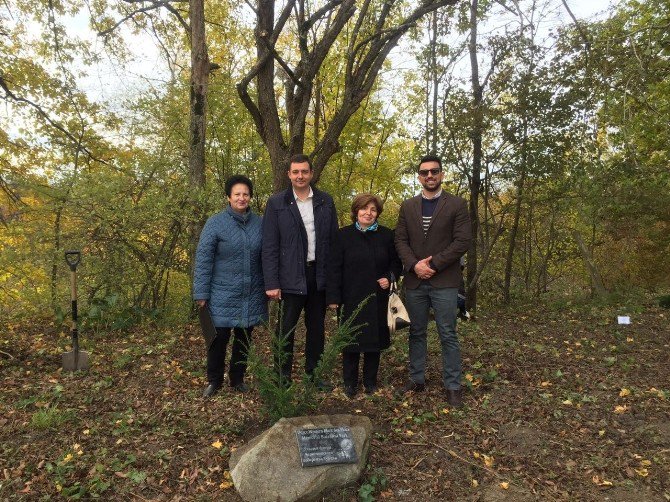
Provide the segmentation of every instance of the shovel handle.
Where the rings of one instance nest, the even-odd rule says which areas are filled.
[[[76,266],[80,263],[81,257],[81,251],[71,250],[69,251],[65,251],[65,261],[69,266],[71,271],[76,271]]]

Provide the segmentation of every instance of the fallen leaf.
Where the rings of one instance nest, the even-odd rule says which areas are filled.
[[[223,445],[220,440],[217,439],[216,441],[211,444],[211,446],[217,449],[220,449]]]
[[[501,482],[500,485],[501,488],[505,490],[507,490],[509,487],[509,482]]]
[[[479,484],[477,480],[476,479],[472,479],[471,482],[472,487],[478,487]]]
[[[622,388],[619,394],[620,397],[625,397],[630,395],[631,393],[631,391],[630,390],[626,388]]]
[[[634,469],[637,474],[642,477],[646,477],[650,474],[649,473],[648,469],[644,468],[636,469]]]
[[[489,456],[484,454],[483,456],[484,462],[485,465],[490,468],[493,464],[494,462],[494,458],[493,456]]]
[[[562,404],[568,406],[574,405],[573,404],[573,402],[569,399],[565,399],[567,400],[562,401]]]
[[[617,414],[622,414],[628,411],[628,406],[624,405],[624,406],[619,405],[614,408],[614,413]]]
[[[603,479],[602,480],[599,476],[595,475],[592,479],[593,483],[599,486],[613,486],[613,482]]]

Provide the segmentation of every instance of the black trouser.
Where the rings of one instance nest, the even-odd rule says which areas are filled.
[[[207,358],[207,373],[208,383],[220,386],[223,382],[225,363],[226,351],[229,340],[231,337],[231,330],[234,333],[228,374],[229,376],[229,385],[234,386],[243,382],[247,364],[247,352],[249,344],[251,340],[251,333],[254,327],[244,328],[238,328],[216,327],[217,335],[208,349]]]
[[[284,342],[284,352],[281,363],[275,360],[275,371],[280,372],[283,382],[291,382],[295,331],[300,315],[303,308],[305,313],[306,340],[305,345],[305,371],[308,375],[312,375],[323,352],[324,346],[324,329],[326,306],[325,291],[317,291],[316,278],[316,268],[313,264],[306,267],[307,287],[307,295],[302,295],[282,293],[282,300],[280,304],[281,312],[281,318],[274,335]]]
[[[361,352],[342,352],[343,370],[343,379],[345,387],[357,388],[358,384],[358,375],[360,356]],[[374,352],[363,352],[363,382],[366,390],[377,386],[377,375],[380,363],[380,351]]]

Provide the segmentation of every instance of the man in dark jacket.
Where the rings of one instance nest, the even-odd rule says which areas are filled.
[[[324,348],[324,335],[326,268],[330,246],[338,227],[337,216],[332,196],[309,185],[314,173],[309,158],[299,153],[291,158],[288,173],[291,185],[287,190],[274,195],[268,200],[263,221],[263,238],[262,261],[266,293],[269,298],[281,302],[281,316],[275,336],[284,341],[285,353],[277,369],[280,385],[290,384],[295,330],[301,311],[305,311],[306,340],[305,353],[305,371],[308,376],[313,374]]]
[[[471,226],[465,199],[442,192],[443,171],[439,157],[427,156],[421,159],[418,171],[419,181],[422,186],[422,193],[403,202],[399,214],[395,235],[395,245],[405,270],[406,307],[410,318],[409,353],[409,366],[410,378],[403,391],[420,391],[424,390],[427,347],[427,328],[429,311],[432,306],[441,343],[443,374],[443,380],[448,402],[454,406],[461,406],[461,362],[460,349],[455,327],[458,289],[461,279],[460,258],[468,249],[471,238]]]

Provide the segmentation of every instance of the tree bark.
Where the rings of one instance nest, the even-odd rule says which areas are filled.
[[[467,256],[467,298],[469,310],[476,311],[477,303],[477,283],[476,278],[477,274],[479,227],[479,216],[478,209],[481,180],[483,121],[483,87],[480,83],[479,74],[479,68],[477,56],[477,31],[478,25],[477,14],[478,0],[472,0],[470,7],[470,31],[469,52],[471,67],[471,78],[472,100],[471,106],[473,115],[471,134],[473,149],[473,157],[470,181],[470,190],[469,211],[472,233],[472,239]]]
[[[195,251],[205,219],[205,215],[201,208],[200,197],[205,186],[205,158],[206,124],[208,75],[210,66],[206,42],[205,31],[204,0],[190,0],[189,5],[191,45],[190,113],[189,142],[189,187],[191,191],[191,201],[194,217],[189,228],[190,240],[191,274],[194,267]]]
[[[317,183],[328,161],[340,149],[339,138],[348,121],[371,91],[380,70],[389,53],[397,44],[402,36],[424,16],[443,6],[455,4],[458,0],[424,0],[408,16],[395,23],[393,9],[400,0],[386,0],[378,10],[372,8],[370,0],[363,0],[348,33],[349,40],[344,73],[344,94],[328,123],[323,125],[322,135],[314,140],[314,149],[310,152],[304,152],[307,119],[313,102],[314,82],[324,62],[342,31],[357,12],[357,0],[331,0],[310,15],[307,11],[304,0],[286,0],[280,13],[275,12],[276,0],[259,0],[255,8],[256,26],[254,33],[256,45],[256,63],[237,85],[238,94],[253,119],[257,131],[268,151],[273,171],[274,190],[278,191],[289,185],[286,173],[290,156],[297,153],[309,153],[314,169],[314,183]],[[298,62],[292,68],[277,51],[277,42],[290,20],[297,25],[293,28],[298,35]],[[282,99],[287,111],[287,127],[282,129],[278,111],[275,63],[282,68],[285,81]],[[249,87],[253,81],[256,91],[252,97]],[[318,30],[312,29],[321,23],[325,27]]]
[[[573,237],[578,245],[585,265],[590,277],[593,290],[600,297],[607,295],[607,290],[604,285],[601,275],[596,265],[591,251],[585,243],[581,234],[576,228],[572,230]]]

